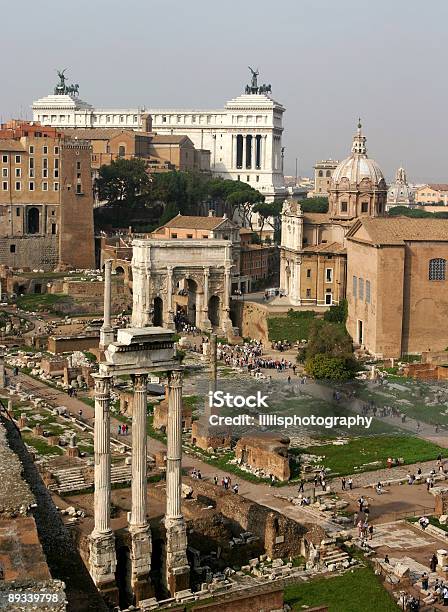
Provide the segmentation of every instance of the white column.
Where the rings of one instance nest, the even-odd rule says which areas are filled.
[[[147,412],[147,374],[133,375],[133,388],[134,392],[133,399],[132,432],[132,482],[131,486],[132,500],[130,526],[144,526],[148,523],[146,518],[147,510],[147,434],[146,430]]]
[[[169,377],[168,418],[167,435],[166,501],[165,525],[166,529],[166,584],[172,595],[178,591],[189,587],[189,568],[186,554],[187,544],[186,528],[181,507],[181,496],[182,478],[181,469],[182,447],[182,373],[178,371],[171,371]]]
[[[167,307],[168,318],[167,327],[174,327],[174,321],[173,302],[172,298],[173,288],[173,270],[172,266],[167,266]]]
[[[209,301],[209,276],[210,272],[208,267],[204,267],[203,293],[203,305],[202,320],[201,324],[203,329],[207,331],[211,330],[212,326],[209,317],[208,307]]]
[[[110,397],[110,385],[111,377],[106,375],[98,374],[92,374],[95,381],[95,410],[94,433],[94,459],[95,463],[94,478],[95,482],[94,493],[94,532],[99,533],[110,533],[110,510],[111,476],[110,431],[110,413],[109,409]]]
[[[110,441],[110,414],[109,410],[110,396],[110,385],[111,377],[103,374],[94,374],[95,384],[95,411],[94,434],[94,528],[89,538],[89,570],[93,580],[99,589],[107,590],[109,596],[113,597],[116,592],[115,581],[116,557],[114,534],[111,529],[110,518],[111,468]]]
[[[104,264],[104,315],[103,324],[100,331],[100,347],[104,349],[114,340],[113,330],[111,324],[111,298],[112,294],[111,285],[111,279],[112,259],[107,259]]]
[[[131,589],[134,594],[136,602],[149,597],[151,593],[150,580],[152,543],[150,527],[147,518],[147,434],[146,430],[147,418],[147,374],[138,374],[133,376],[133,392],[132,443],[132,452],[131,513],[129,527],[129,531],[131,535]]]
[[[230,247],[226,247],[226,251],[224,269],[224,286],[222,310],[222,327],[224,331],[228,334],[232,332],[233,326],[230,317],[230,304],[231,282],[231,268],[232,262],[230,256]]]
[[[244,135],[242,135],[242,169],[245,170],[246,168],[246,136]]]
[[[170,372],[169,383],[169,401],[167,431],[167,466],[166,473],[167,495],[167,501],[166,518],[168,519],[181,517],[181,467],[182,445],[182,373],[177,371]]]
[[[256,136],[254,135],[252,135],[252,141],[251,139],[252,147],[252,152],[251,150],[252,155],[252,159],[251,166],[252,170],[255,170],[256,168]]]

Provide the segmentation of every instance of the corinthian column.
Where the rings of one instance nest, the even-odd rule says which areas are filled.
[[[132,433],[132,479],[131,488],[132,500],[129,530],[131,537],[131,587],[137,602],[150,596],[151,592],[149,575],[151,568],[151,533],[147,518],[147,434],[146,430],[147,412],[147,374],[133,375],[133,387],[134,391],[133,404]]]
[[[230,318],[230,302],[231,280],[231,266],[232,264],[230,256],[230,247],[226,247],[225,261],[224,266],[224,286],[222,310],[222,326],[224,330],[227,334],[232,333],[233,325]]]
[[[94,492],[94,529],[90,536],[90,572],[93,579],[98,588],[110,589],[115,586],[115,577],[116,559],[114,535],[111,529],[110,520],[111,466],[110,441],[110,414],[109,410],[110,396],[110,385],[111,377],[103,374],[94,374],[95,384],[95,411],[94,434],[94,479],[95,483]]]
[[[167,268],[167,310],[168,316],[167,327],[174,330],[174,321],[173,302],[172,298],[173,288],[173,269],[170,265]]]
[[[105,349],[114,339],[114,335],[111,323],[111,279],[112,259],[105,260],[104,269],[104,315],[103,324],[100,330],[100,348]]]
[[[167,432],[166,505],[165,525],[166,529],[166,580],[168,589],[172,594],[189,587],[189,568],[186,554],[187,542],[185,523],[181,508],[182,473],[181,472],[182,446],[182,373],[178,371],[171,371],[169,377],[168,421]]]

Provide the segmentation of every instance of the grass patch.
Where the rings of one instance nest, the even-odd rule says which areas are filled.
[[[35,448],[37,452],[41,455],[63,455],[63,450],[56,446],[50,446],[44,441],[40,439],[27,434],[22,433],[22,438],[25,443]]]
[[[57,294],[47,294],[28,294],[21,296],[17,299],[17,306],[26,311],[49,311],[55,313],[59,313],[58,305],[70,303],[72,300],[65,295]]]
[[[361,568],[336,577],[314,580],[304,583],[292,585],[285,588],[285,603],[289,604],[294,611],[298,611],[310,606],[327,605],[329,612],[358,612],[362,610],[370,610],[374,609],[383,612],[396,612],[399,608],[389,594],[383,587],[380,579],[376,576],[371,568]]]
[[[385,435],[352,439],[347,444],[339,446],[328,444],[297,449],[292,449],[292,452],[300,454],[304,453],[323,456],[323,465],[334,473],[341,475],[346,475],[381,469],[387,467],[387,458],[391,456],[404,459],[405,464],[409,464],[431,460],[435,460],[440,453],[445,453],[444,449],[433,443],[411,436],[389,436]],[[367,463],[380,461],[380,465],[365,465],[362,469],[356,470],[355,468]]]
[[[315,313],[312,311],[300,311],[296,312],[289,310],[286,317],[269,317],[267,320],[268,326],[269,340],[276,341],[286,340],[290,342],[295,342],[304,339],[308,339],[310,326],[315,318]]]

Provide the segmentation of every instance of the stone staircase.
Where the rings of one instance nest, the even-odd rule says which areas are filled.
[[[78,468],[69,468],[56,470],[53,474],[57,480],[57,484],[51,484],[48,488],[59,493],[68,493],[74,491],[78,491],[89,487],[92,483],[86,482],[81,468],[77,467]]]
[[[347,553],[343,551],[335,544],[329,544],[322,550],[321,555],[321,561],[328,570],[333,571],[336,569],[348,568],[353,563],[350,557]]]
[[[113,465],[111,468],[111,484],[123,483],[131,480],[132,472],[131,465]]]

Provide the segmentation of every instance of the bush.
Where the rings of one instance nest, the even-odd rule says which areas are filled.
[[[317,379],[322,379],[341,382],[352,379],[357,370],[357,365],[355,361],[351,356],[343,357],[336,357],[326,354],[319,353],[306,360],[305,366],[307,373],[311,376]]]
[[[309,198],[300,202],[302,212],[307,212],[324,213],[328,212],[329,205],[327,197],[315,197]]]
[[[348,304],[347,300],[343,299],[338,305],[331,306],[329,310],[324,313],[324,320],[328,322],[337,323],[345,323],[347,318],[348,312]]]

